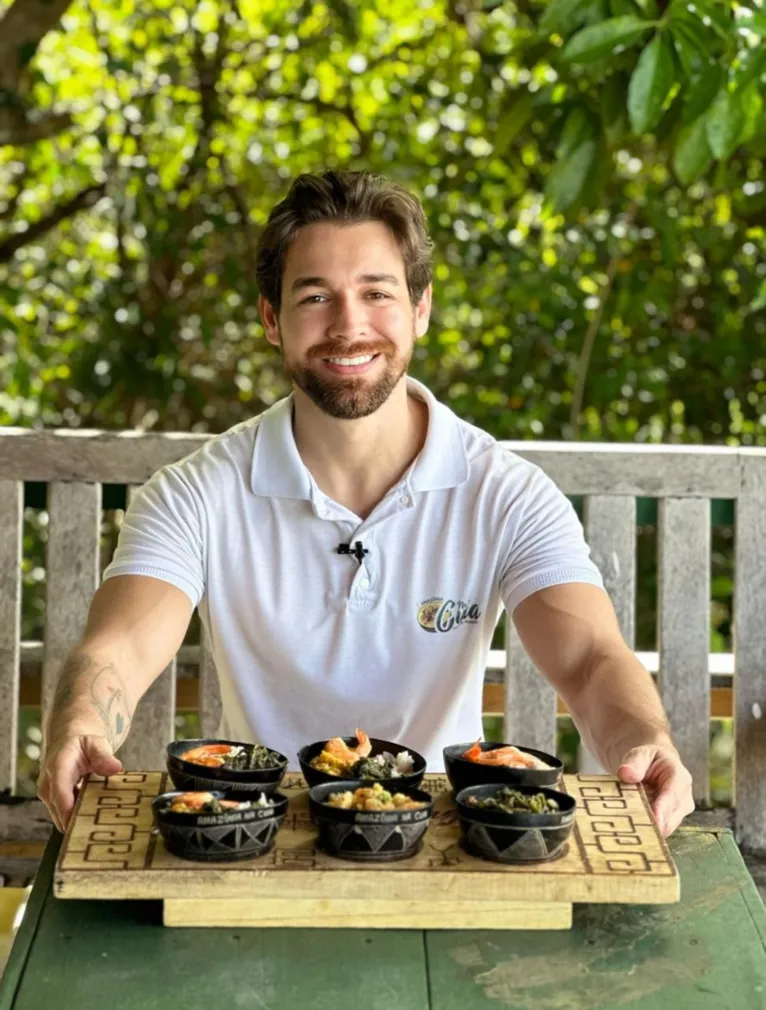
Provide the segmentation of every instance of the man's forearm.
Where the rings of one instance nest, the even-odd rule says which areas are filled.
[[[614,772],[632,748],[648,744],[673,746],[670,730],[659,696],[650,675],[627,647],[623,650],[607,654],[594,662],[577,696],[567,700],[575,723],[586,744],[604,768]]]
[[[112,655],[102,650],[89,650],[86,645],[81,645],[70,655],[57,682],[53,704],[47,726],[46,746],[63,737],[78,734],[97,734],[105,737],[115,751],[127,736],[134,709],[123,678]]]

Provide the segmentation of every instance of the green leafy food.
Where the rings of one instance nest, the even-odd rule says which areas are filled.
[[[271,768],[278,766],[281,760],[278,753],[263,745],[255,745],[251,748],[244,748],[234,756],[227,758],[224,767],[234,770],[259,770]]]
[[[482,799],[474,796],[467,797],[466,804],[478,809],[497,810],[506,813],[527,812],[539,814],[558,812],[560,808],[556,800],[547,796],[543,793],[531,794],[524,793],[505,787],[493,796]]]

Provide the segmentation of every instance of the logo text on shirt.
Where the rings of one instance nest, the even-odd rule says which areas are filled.
[[[434,597],[422,602],[418,609],[417,618],[420,627],[431,633],[446,632],[464,623],[476,623],[481,615],[478,605],[459,600],[446,599]]]

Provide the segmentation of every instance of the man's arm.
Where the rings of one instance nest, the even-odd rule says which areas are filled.
[[[597,587],[579,583],[553,586],[532,594],[520,603],[513,616],[521,641],[530,658],[563,698],[583,739],[602,766],[630,782],[642,781],[649,793],[656,818],[664,834],[670,834],[693,808],[690,773],[685,769],[672,742],[669,726],[653,681],[622,638],[614,609],[606,593]]]
[[[74,802],[74,788],[88,770],[101,774],[114,774],[122,766],[112,755],[128,734],[136,704],[173,657],[182,643],[194,607],[185,592],[163,581],[145,576],[125,575],[106,580],[93,598],[84,637],[66,662],[56,686],[53,704],[44,732],[44,762],[38,790],[59,828],[65,828]]]

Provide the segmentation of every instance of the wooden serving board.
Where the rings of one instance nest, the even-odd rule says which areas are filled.
[[[442,775],[427,775],[422,787],[435,796],[435,809],[421,852],[409,859],[387,863],[355,863],[330,857],[315,848],[316,832],[309,818],[307,790],[300,775],[288,774],[279,789],[291,802],[272,851],[245,863],[188,862],[170,854],[153,828],[151,799],[173,786],[163,772],[135,772],[87,780],[81,789],[54,873],[54,893],[60,898],[107,899],[163,899],[165,926],[276,926],[522,929],[565,929],[571,927],[573,902],[654,904],[676,902],[680,896],[679,876],[665,843],[654,824],[643,789],[600,775],[564,776],[564,788],[578,800],[576,823],[565,854],[554,861],[529,865],[504,865],[473,858],[458,845],[460,832],[447,778]]]

